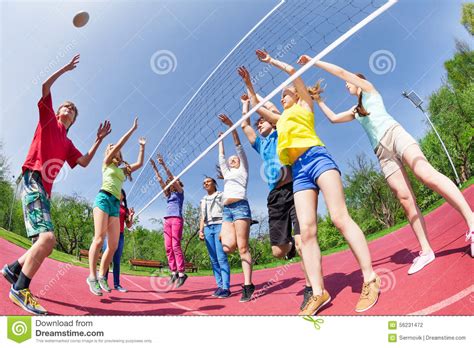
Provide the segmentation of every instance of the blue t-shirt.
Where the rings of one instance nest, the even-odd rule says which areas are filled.
[[[277,131],[274,131],[266,137],[257,136],[256,140],[252,146],[260,155],[260,156],[264,162],[264,168],[263,176],[264,180],[268,185],[270,190],[273,190],[277,185],[281,178],[281,170],[282,166],[277,153],[277,149],[278,135]]]
[[[171,192],[169,197],[167,199],[167,209],[165,217],[182,217],[182,210],[184,199],[184,192],[178,193],[180,192]]]

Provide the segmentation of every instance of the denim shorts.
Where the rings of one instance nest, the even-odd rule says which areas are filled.
[[[94,202],[94,207],[98,207],[98,208],[112,217],[119,217],[120,207],[120,201],[116,197],[109,193],[107,193],[101,190],[97,195]]]
[[[292,165],[293,183],[293,193],[305,190],[319,190],[317,183],[318,178],[325,172],[331,170],[337,170],[340,175],[340,171],[334,160],[327,150],[325,146],[315,146],[310,148],[299,157]]]
[[[241,200],[236,202],[235,202],[228,205],[224,205],[223,212],[223,222],[233,222],[237,220],[251,219],[251,212],[249,204],[247,200]]]

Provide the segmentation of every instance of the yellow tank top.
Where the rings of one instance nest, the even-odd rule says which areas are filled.
[[[315,146],[325,146],[321,140],[317,135],[314,128],[314,114],[298,104],[295,104],[284,111],[277,123],[278,140],[277,147],[277,151],[280,161],[284,165],[290,165],[294,163],[298,157],[302,154],[309,148]]]

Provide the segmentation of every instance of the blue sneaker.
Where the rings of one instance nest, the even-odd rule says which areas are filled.
[[[222,289],[221,293],[219,294],[218,298],[227,298],[231,296],[231,291],[228,289]]]
[[[33,296],[28,288],[20,290],[15,290],[12,285],[9,293],[9,297],[12,302],[20,307],[26,311],[33,314],[40,315],[46,315],[47,311],[40,305],[37,299]]]
[[[219,297],[220,294],[223,289],[219,287],[220,288],[217,288],[215,292],[214,292],[212,296],[215,297]]]

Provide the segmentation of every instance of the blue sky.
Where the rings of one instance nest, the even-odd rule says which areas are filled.
[[[50,73],[68,62],[76,52],[81,53],[81,61],[77,69],[59,79],[52,89],[54,105],[68,99],[74,101],[79,109],[79,117],[69,136],[81,151],[87,151],[94,139],[98,123],[106,118],[112,122],[113,132],[105,142],[114,142],[130,127],[134,115],[140,115],[139,129],[123,150],[129,162],[134,159],[138,151],[137,136],[144,135],[148,138],[147,151],[153,149],[178,113],[218,63],[250,29],[279,2],[271,0],[247,1],[189,1],[117,1],[87,2],[71,1],[1,2],[1,48],[0,137],[13,174],[17,174],[24,160],[34,132],[38,116],[36,104],[41,92],[41,83]],[[427,129],[422,115],[399,95],[404,89],[414,89],[425,99],[440,86],[444,74],[443,63],[453,55],[455,37],[472,44],[472,39],[459,23],[462,0],[402,0],[391,9],[359,32],[347,42],[328,55],[325,60],[341,65],[350,70],[364,72],[384,97],[388,110],[410,133],[419,139]],[[316,111],[316,128],[343,171],[348,171],[347,162],[358,153],[365,153],[374,160],[369,143],[359,124],[332,125]],[[101,184],[101,162],[104,149],[102,145],[89,168],[65,169],[53,190],[63,194],[77,193],[92,201]],[[356,102],[345,92],[344,83],[313,69],[303,77],[309,81],[323,76],[327,83],[326,102],[337,110],[348,108]],[[251,171],[248,196],[253,209],[258,212],[265,212],[267,189],[259,176],[260,161],[256,154],[248,147],[249,159],[255,170]],[[184,177],[187,199],[196,203],[204,193],[201,188],[202,172],[213,173],[214,162],[204,161]],[[175,70],[165,75],[158,75],[151,70],[150,59],[157,50],[170,50],[177,59]],[[369,65],[370,56],[378,50],[389,50],[393,56],[392,71],[381,75],[374,74]],[[87,10],[92,18],[84,28],[78,29],[71,25],[72,16],[80,10]],[[165,203],[159,199],[144,215],[142,220],[163,215]],[[127,182],[125,190],[132,186]]]

